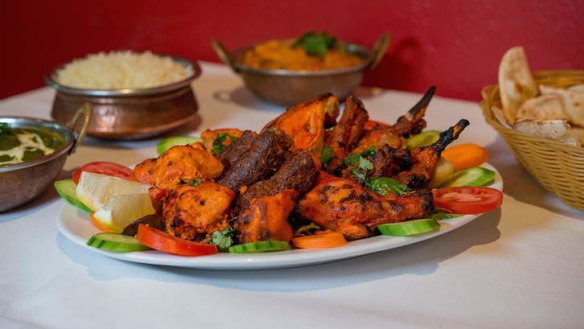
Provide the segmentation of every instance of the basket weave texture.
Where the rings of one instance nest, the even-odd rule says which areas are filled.
[[[511,149],[519,163],[547,190],[556,195],[565,203],[575,208],[584,210],[584,148],[565,144],[554,140],[531,136],[502,125],[493,112],[493,107],[502,109],[498,85],[493,85],[483,88],[481,105],[485,119],[504,139]],[[576,84],[584,83],[584,71],[542,71],[533,73],[536,83],[556,87],[566,87]]]

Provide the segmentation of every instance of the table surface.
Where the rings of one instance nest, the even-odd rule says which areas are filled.
[[[213,271],[145,265],[114,260],[77,246],[58,233],[56,223],[63,202],[52,188],[28,205],[0,215],[0,328],[219,328],[326,328],[582,328],[584,321],[584,212],[566,206],[558,198],[544,190],[516,161],[507,145],[484,121],[478,103],[434,97],[427,113],[428,128],[444,129],[464,117],[472,122],[458,142],[473,142],[484,146],[490,153],[489,162],[499,170],[505,183],[503,206],[456,230],[433,239],[400,248],[327,264],[287,269],[251,271]],[[200,117],[170,134],[197,134],[208,128],[233,127],[257,130],[285,109],[260,101],[244,88],[242,80],[222,65],[202,63],[203,75],[193,85],[200,107]],[[74,154],[68,158],[61,176],[66,178],[74,168],[93,160],[110,161],[131,165],[154,155],[157,139],[127,142],[108,142],[87,138]],[[374,88],[361,88],[356,92],[374,119],[391,122],[410,108],[422,95]],[[54,92],[46,87],[0,101],[0,115],[19,115],[49,118]]]

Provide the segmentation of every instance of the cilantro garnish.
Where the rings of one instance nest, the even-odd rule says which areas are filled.
[[[293,46],[302,46],[307,54],[321,57],[325,56],[327,51],[337,46],[337,40],[335,37],[331,36],[325,32],[320,33],[314,31],[310,31],[303,34],[300,38],[296,39]]]
[[[201,184],[202,182],[203,181],[199,178],[195,178],[195,179],[189,181],[185,181],[184,183],[190,186],[195,187]]]
[[[360,160],[360,158],[364,157],[369,156],[375,153],[375,147],[372,145],[370,148],[356,154],[351,154],[347,156],[344,160],[346,165],[350,166],[354,166],[358,164]]]
[[[8,123],[3,122],[5,123],[0,123],[0,136],[5,136],[10,135],[12,134],[12,130],[8,124]]]
[[[228,139],[226,138],[230,138],[232,143],[236,142],[239,138],[235,137],[228,133],[218,133],[216,138],[215,139],[212,144],[212,154],[217,155],[222,152],[222,151],[225,146],[223,143]]]
[[[391,192],[397,195],[402,195],[411,191],[411,189],[406,185],[397,181],[397,180],[387,177],[376,177],[369,179],[365,180],[365,186],[369,189],[378,193],[382,195],[387,195],[388,192]]]
[[[325,146],[322,151],[320,157],[320,161],[324,169],[325,168],[329,165],[328,164],[333,160],[333,151],[331,147],[329,146]]]
[[[220,249],[222,250],[226,249],[232,245],[233,245],[233,238],[234,230],[230,227],[220,231],[216,231],[214,232],[209,240],[209,243],[215,245]]]

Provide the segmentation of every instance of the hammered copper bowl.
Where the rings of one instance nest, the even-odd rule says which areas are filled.
[[[54,181],[61,171],[68,155],[74,151],[75,147],[82,139],[84,133],[81,133],[76,137],[72,129],[52,121],[34,118],[10,116],[0,116],[0,123],[6,123],[13,127],[42,128],[59,134],[65,141],[64,145],[51,154],[42,157],[35,160],[15,164],[0,166],[0,212],[4,212],[24,204],[30,201],[39,195],[48,188],[50,184]],[[84,116],[91,115],[85,112]],[[76,125],[75,119],[72,126]]]
[[[242,58],[245,52],[255,46],[244,47],[229,53],[218,40],[213,40],[212,44],[214,49],[225,64],[229,65],[234,72],[242,77],[247,88],[260,98],[272,103],[284,105],[291,105],[308,100],[325,93],[331,93],[338,97],[343,99],[353,92],[361,83],[365,71],[373,69],[383,57],[390,43],[390,37],[389,33],[384,33],[371,49],[358,44],[343,44],[345,51],[356,55],[362,59],[361,64],[345,68],[330,70],[280,70],[258,69],[247,66],[241,63]]]
[[[175,83],[151,88],[127,89],[82,89],[69,87],[59,84],[55,79],[55,74],[62,66],[58,67],[45,77],[45,83],[55,89],[56,93],[53,103],[51,115],[57,122],[64,123],[70,119],[82,103],[90,103],[93,107],[93,113],[91,121],[87,129],[87,134],[96,138],[119,140],[132,140],[143,139],[159,135],[182,125],[193,119],[198,109],[198,104],[190,83],[202,74],[198,63],[179,58],[173,57],[176,62],[188,68],[192,68],[192,74],[186,78]]]

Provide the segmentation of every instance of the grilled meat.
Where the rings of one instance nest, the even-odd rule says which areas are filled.
[[[370,236],[378,225],[386,223],[400,222],[412,218],[422,218],[433,211],[433,204],[432,193],[427,190],[422,190],[400,196],[389,193],[385,196],[368,190],[360,184],[352,180],[341,178],[326,178],[321,181],[310,191],[300,198],[296,210],[297,215],[308,219],[326,229],[343,233],[347,239],[354,240]]]
[[[197,186],[191,186],[184,184],[172,189],[152,188],[149,193],[155,207],[156,213],[165,220],[166,229],[169,234],[182,239],[199,241],[208,239],[213,232],[223,230],[229,227],[230,206],[235,194],[231,189],[213,182],[203,182]]]
[[[278,171],[269,179],[257,182],[249,187],[246,192],[237,199],[237,203],[238,209],[244,209],[248,207],[251,200],[265,196],[271,196],[288,189],[292,189],[296,191],[300,194],[304,194],[312,188],[316,182],[319,173],[312,158],[308,152],[295,152],[289,157]]]
[[[266,179],[273,175],[281,166],[289,155],[292,142],[290,138],[285,133],[278,129],[271,129],[263,132],[256,137],[246,153],[240,155],[237,159],[218,181],[219,184],[229,187],[233,190],[237,190],[242,186],[248,186],[258,181]]]
[[[238,235],[239,242],[244,243],[269,240],[290,241],[293,236],[293,230],[288,222],[288,218],[296,203],[298,192],[294,190],[288,189],[269,196],[262,196],[251,200],[248,207],[239,215],[235,225]]]

